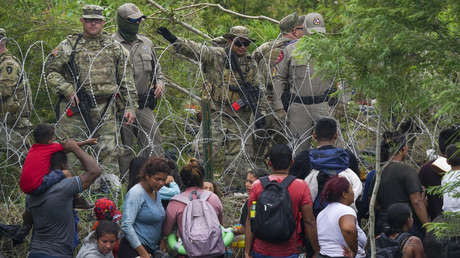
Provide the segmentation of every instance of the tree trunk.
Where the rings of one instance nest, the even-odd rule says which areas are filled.
[[[381,121],[381,117],[379,114],[378,118],[376,132],[376,165],[375,182],[370,202],[369,209],[369,228],[368,239],[370,240],[371,254],[371,258],[376,258],[375,234],[375,204],[380,183],[381,178],[382,170],[380,166],[380,155],[381,157],[380,148],[380,133]]]

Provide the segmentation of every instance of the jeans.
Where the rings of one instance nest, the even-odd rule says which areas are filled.
[[[295,254],[288,256],[268,256],[264,255],[254,252],[253,253],[253,258],[298,258],[299,254]]]

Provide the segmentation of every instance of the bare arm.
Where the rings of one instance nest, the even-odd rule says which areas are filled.
[[[312,209],[312,205],[303,205],[301,209],[305,232],[315,253],[315,256],[318,252],[319,254],[320,249],[318,241],[316,222]]]
[[[413,207],[416,214],[422,224],[428,223],[430,221],[429,220],[425,203],[421,192],[417,192],[410,194],[410,200],[412,207]]]
[[[356,254],[358,250],[358,236],[356,226],[356,219],[357,218],[352,215],[345,215],[339,218],[339,225],[343,236],[346,243],[353,253],[354,254]]]
[[[406,258],[425,258],[424,248],[422,242],[418,237],[412,236],[407,241],[403,248],[403,257]]]
[[[77,142],[77,144],[80,148],[81,147],[88,145],[92,145],[97,144],[97,139],[95,138],[90,138],[84,141]]]
[[[136,249],[135,249],[138,254],[139,254],[141,258],[148,258],[152,256],[146,251],[146,250],[143,245],[138,246]]]
[[[64,149],[65,150],[73,152],[81,162],[83,166],[85,171],[80,177],[83,189],[87,189],[95,180],[97,178],[101,175],[102,169],[98,167],[97,161],[81,149],[78,145],[74,140],[68,140],[62,144]]]

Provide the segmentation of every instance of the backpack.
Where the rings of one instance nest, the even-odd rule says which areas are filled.
[[[203,191],[200,193],[195,190],[190,193],[189,198],[182,195],[175,195],[172,199],[186,204],[182,217],[182,239],[183,245],[189,257],[212,256],[219,256],[225,254],[225,248],[223,240],[221,226],[217,215],[214,209],[207,200],[212,193],[208,191]],[[196,195],[196,199],[193,199],[193,195]]]
[[[292,204],[289,192],[288,191],[288,187],[296,178],[289,174],[280,184],[275,180],[270,182],[268,176],[260,178],[263,189],[255,205],[256,207],[251,206],[251,229],[255,237],[268,242],[277,243],[284,242],[290,239],[296,228],[296,223],[292,209]],[[255,217],[252,213],[255,208]]]
[[[317,194],[314,199],[313,206],[313,210],[315,217],[327,206],[327,202],[321,200],[321,193],[325,185],[330,178],[337,175],[341,172],[345,170],[349,167],[349,155],[344,149],[340,148],[333,148],[329,149],[314,149],[309,151],[309,157],[312,168],[320,172],[316,175],[317,185]]]
[[[402,251],[405,244],[411,235],[410,233],[404,232],[399,235],[396,239],[392,239],[387,236],[383,233],[375,240],[376,246],[376,258],[402,258]],[[366,258],[371,257],[371,253],[369,249],[366,253]]]

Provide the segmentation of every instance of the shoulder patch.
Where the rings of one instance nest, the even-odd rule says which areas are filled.
[[[6,66],[6,72],[9,74],[11,74],[13,70],[12,66]]]
[[[280,51],[280,53],[275,63],[276,64],[280,63],[284,58],[284,52],[282,51]]]

